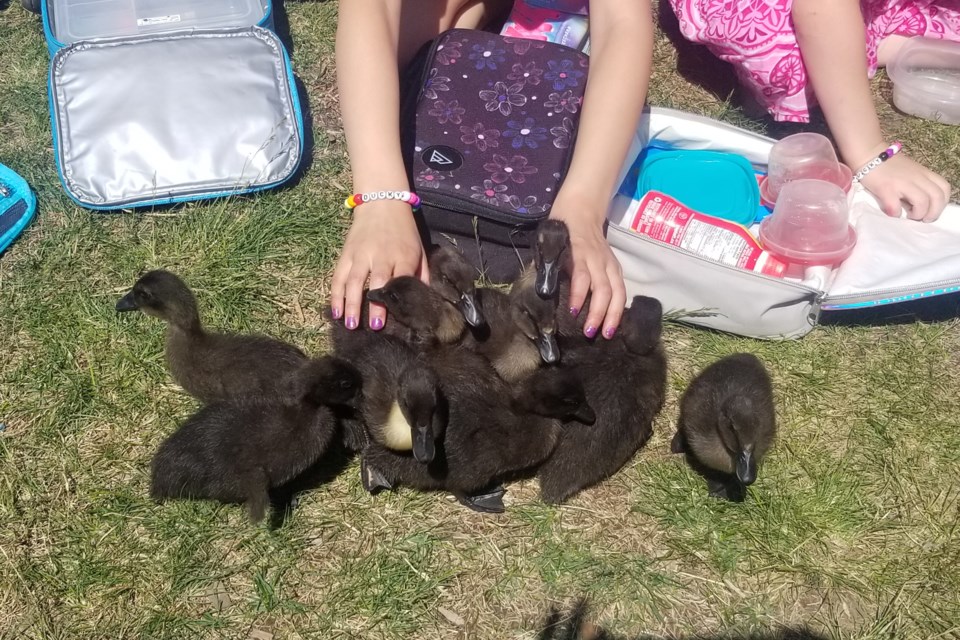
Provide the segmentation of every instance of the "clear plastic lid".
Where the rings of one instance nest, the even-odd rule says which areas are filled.
[[[84,40],[203,28],[243,27],[256,25],[265,18],[267,0],[48,0],[47,9],[52,15],[52,27],[57,40],[66,44]]]
[[[888,69],[888,73],[898,89],[917,95],[926,95],[941,102],[955,104],[960,103],[960,43],[928,38],[917,37],[911,39],[904,45]]]

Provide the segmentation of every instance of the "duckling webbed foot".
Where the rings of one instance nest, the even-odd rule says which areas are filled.
[[[367,463],[366,459],[361,459],[361,466],[360,470],[362,483],[365,490],[374,495],[383,490],[389,490],[393,488],[393,484],[376,468]]]
[[[503,500],[506,490],[502,485],[498,485],[483,493],[469,494],[455,493],[454,495],[461,504],[475,511],[483,513],[502,513],[506,510]]]
[[[707,483],[710,497],[727,500],[733,502],[741,503],[745,501],[746,495],[746,487],[736,481],[724,481],[709,479]]]

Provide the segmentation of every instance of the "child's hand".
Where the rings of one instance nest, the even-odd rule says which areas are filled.
[[[884,211],[888,216],[899,217],[901,213],[901,201],[905,204],[909,219],[933,222],[940,216],[949,200],[951,191],[950,186],[945,179],[900,152],[881,164],[866,175],[860,182],[877,197]]]
[[[589,291],[591,295],[590,307],[584,325],[584,334],[592,339],[602,325],[604,338],[612,338],[621,320],[626,301],[626,293],[621,267],[603,235],[601,226],[593,217],[582,215],[581,211],[569,216],[556,211],[551,218],[563,220],[569,228],[571,249],[572,271],[569,301],[571,314],[577,315]]]
[[[429,277],[425,256],[416,224],[409,205],[398,201],[376,201],[366,203],[354,210],[355,219],[348,233],[332,279],[331,308],[334,319],[344,316],[346,328],[354,329],[358,326],[361,308],[364,301],[364,285],[369,278],[369,288],[378,288],[394,277],[404,275],[416,275],[427,282]],[[386,310],[381,304],[370,304],[369,325],[376,331],[382,328],[386,319]]]

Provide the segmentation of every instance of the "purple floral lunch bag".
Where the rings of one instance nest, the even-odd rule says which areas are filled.
[[[588,69],[588,57],[573,49],[555,43],[506,37],[488,32],[456,29],[441,34],[412,66],[403,118],[403,145],[412,187],[423,200],[420,222],[432,243],[453,242],[494,283],[514,280],[530,256],[532,232],[539,220],[547,217],[567,170],[574,145]]]

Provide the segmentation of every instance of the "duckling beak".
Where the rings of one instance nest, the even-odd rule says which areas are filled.
[[[415,428],[413,446],[413,454],[415,459],[422,464],[426,464],[431,462],[435,455],[435,445],[433,436],[429,425]]]
[[[558,362],[560,358],[560,354],[556,339],[554,334],[541,332],[536,342],[543,362],[550,364]]]
[[[596,414],[590,405],[585,402],[571,415],[575,420],[586,425],[593,425],[596,421]]]
[[[457,306],[463,315],[468,325],[475,328],[482,327],[485,323],[485,319],[476,301],[474,294],[467,293],[463,293]]]
[[[756,481],[757,470],[756,463],[750,451],[743,450],[738,457],[736,467],[736,476],[743,485],[747,486],[752,484]]]
[[[117,312],[124,312],[136,310],[138,308],[134,298],[133,291],[130,291],[120,299],[117,302],[115,308]]]
[[[367,299],[372,302],[379,303],[384,303],[384,298],[383,289],[381,288],[379,289],[372,289],[367,292]]]
[[[538,295],[542,298],[549,298],[557,294],[559,269],[556,260],[543,260],[538,267],[535,287]]]

